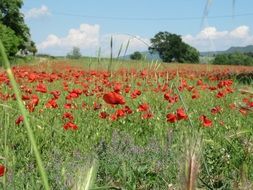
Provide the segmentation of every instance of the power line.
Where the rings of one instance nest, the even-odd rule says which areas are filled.
[[[73,13],[65,12],[50,11],[51,14],[61,16],[65,16],[78,17],[94,19],[99,20],[110,20],[129,21],[178,21],[197,20],[203,20],[203,16],[197,16],[191,17],[193,16],[185,17],[116,17],[102,16],[86,15]],[[206,15],[205,19],[216,19],[229,18],[242,17],[246,17],[253,16],[253,13],[244,13],[240,14],[223,15],[211,16]],[[30,9],[27,7],[23,9]]]
[[[200,16],[198,17],[165,17],[161,18],[149,17],[116,17],[98,16],[86,15],[70,13],[60,12],[51,12],[55,15],[66,16],[79,17],[95,19],[102,20],[111,20],[136,21],[177,21],[196,20],[201,20],[204,18]],[[249,16],[253,16],[253,13],[245,13],[241,14],[226,15],[210,16],[206,17],[206,19],[216,19],[227,18],[244,17]]]

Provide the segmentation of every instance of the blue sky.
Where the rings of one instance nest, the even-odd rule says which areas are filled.
[[[65,0],[58,1],[46,0],[25,0],[22,11],[25,15],[25,20],[31,30],[32,38],[36,43],[40,53],[46,53],[58,55],[64,55],[71,50],[73,46],[77,46],[81,48],[82,53],[88,55],[95,55],[98,49],[101,48],[104,55],[108,54],[110,37],[113,36],[114,41],[115,55],[118,49],[121,44],[125,45],[129,39],[130,43],[129,53],[139,50],[146,50],[147,46],[142,41],[149,43],[149,39],[153,37],[158,31],[167,31],[173,33],[180,34],[185,42],[195,47],[200,51],[219,50],[227,49],[231,46],[241,46],[253,44],[253,9],[253,0],[237,0],[233,10],[233,0],[210,0],[209,13],[202,25],[201,24],[203,14],[207,0],[158,0],[154,1],[148,0]],[[134,38],[128,34],[135,36],[141,40]]]

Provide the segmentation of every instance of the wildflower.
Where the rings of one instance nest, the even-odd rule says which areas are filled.
[[[47,92],[47,88],[46,88],[45,84],[41,83],[39,83],[36,88],[37,93],[38,92],[45,93]]]
[[[188,119],[188,117],[183,108],[179,108],[178,110],[177,108],[177,120],[183,120],[184,118],[184,120]]]
[[[143,119],[149,119],[153,118],[153,114],[150,112],[146,112],[148,113],[144,113],[142,116]]]
[[[70,122],[72,121],[68,122],[62,127],[66,130],[77,130],[78,128],[78,126],[72,122]]]
[[[149,109],[149,105],[146,103],[142,103],[144,104],[139,105],[138,110],[142,112],[148,111]]]
[[[4,176],[6,172],[6,169],[4,165],[0,164],[0,177]]]
[[[126,114],[132,114],[133,112],[129,106],[125,106],[123,109]]]
[[[49,94],[52,94],[54,97],[54,99],[58,99],[61,94],[61,92],[56,90],[54,91],[53,91]]]
[[[119,93],[121,89],[121,84],[120,83],[116,83],[114,86],[114,92]]]
[[[102,108],[102,104],[101,104],[94,102],[93,107],[94,110],[98,110]]]
[[[167,122],[174,123],[177,121],[177,116],[175,115],[176,114],[171,113],[167,114],[166,118],[167,116]]]
[[[74,118],[72,114],[68,112],[66,112],[64,113],[62,118],[68,119],[72,121]]]
[[[221,98],[225,96],[225,93],[221,91],[218,91],[218,93],[216,95],[217,98]]]
[[[18,125],[23,122],[24,118],[22,115],[18,117],[15,122],[16,124],[17,125]]]
[[[99,117],[103,119],[107,118],[109,115],[109,114],[104,111],[102,112],[100,112]]]
[[[247,115],[247,109],[244,108],[240,108],[239,110],[241,114],[246,115]]]
[[[114,105],[121,104],[125,104],[125,102],[124,97],[119,94],[115,92],[109,92],[111,93],[104,94],[103,98],[106,103]]]
[[[55,99],[53,99],[49,100],[46,104],[46,108],[57,108],[58,106],[58,105]]]
[[[212,121],[205,116],[206,115],[201,115],[200,118],[201,122],[202,120],[202,125],[206,127],[211,127],[212,125]]]
[[[219,106],[215,106],[215,107],[211,109],[211,113],[214,114],[220,113],[222,110],[223,109]]]
[[[131,95],[131,98],[134,99],[141,95],[141,91],[136,89],[136,90],[133,91]]]

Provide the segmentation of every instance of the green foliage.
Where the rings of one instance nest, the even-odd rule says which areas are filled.
[[[133,60],[139,60],[143,59],[143,55],[138,51],[134,52],[134,53],[130,55],[130,58]]]
[[[7,56],[11,57],[15,55],[18,51],[18,47],[20,42],[20,39],[16,36],[14,31],[10,28],[0,23],[0,38],[2,41],[4,45],[6,52]]]
[[[25,49],[25,42],[28,42],[30,38],[29,28],[27,26],[24,21],[24,16],[20,11],[21,8],[23,4],[23,1],[21,0],[0,0],[0,22],[4,25],[8,26],[10,28],[14,31],[16,36],[20,39],[19,49]]]
[[[253,58],[251,56],[241,53],[237,52],[237,53],[228,54],[224,54],[216,55],[215,60],[214,58],[213,64],[220,65],[244,65],[248,66],[253,65]]]
[[[194,48],[183,42],[180,35],[174,34],[172,34],[168,32],[159,32],[153,37],[155,38],[151,38],[151,47],[149,47],[149,51],[152,53],[153,52],[158,52],[161,59],[165,62],[170,62],[174,61],[182,63],[187,62],[195,63],[199,62],[199,52]]]
[[[186,44],[187,48],[187,50],[183,56],[184,62],[197,63],[199,62],[199,53],[195,48],[190,46],[191,45]]]
[[[82,57],[80,50],[81,49],[77,47],[73,47],[73,48],[71,52],[67,54],[67,58],[74,59],[78,59]]]
[[[28,26],[26,25],[24,20],[24,16],[20,11],[21,8],[23,4],[23,0],[0,0],[0,24],[5,26],[8,27],[8,36],[9,34],[8,39],[10,39],[9,37],[12,36],[14,42],[8,42],[12,44],[12,45],[15,43],[14,49],[9,52],[12,54],[8,54],[8,46],[5,42],[6,40],[2,39],[4,42],[4,45],[7,51],[8,56],[13,56],[19,50],[21,50],[21,53],[26,54],[30,51],[34,56],[37,51],[35,44],[31,39],[31,38]],[[10,28],[11,30],[13,32],[10,32]],[[1,37],[4,35],[3,33]]]

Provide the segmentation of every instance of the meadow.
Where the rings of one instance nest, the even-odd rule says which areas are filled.
[[[86,189],[89,185],[89,189],[218,189],[251,189],[253,181],[253,98],[252,77],[253,67],[179,64],[169,64],[156,62],[100,59],[67,60],[63,59],[36,61],[31,64],[18,64],[11,67],[19,87],[22,102],[28,113],[28,118],[46,175],[44,176],[51,189]],[[13,90],[13,85],[5,70],[0,70],[0,189],[43,189],[44,183],[40,176],[38,163],[34,154],[34,147],[30,140],[29,132],[25,126],[24,119]]]

